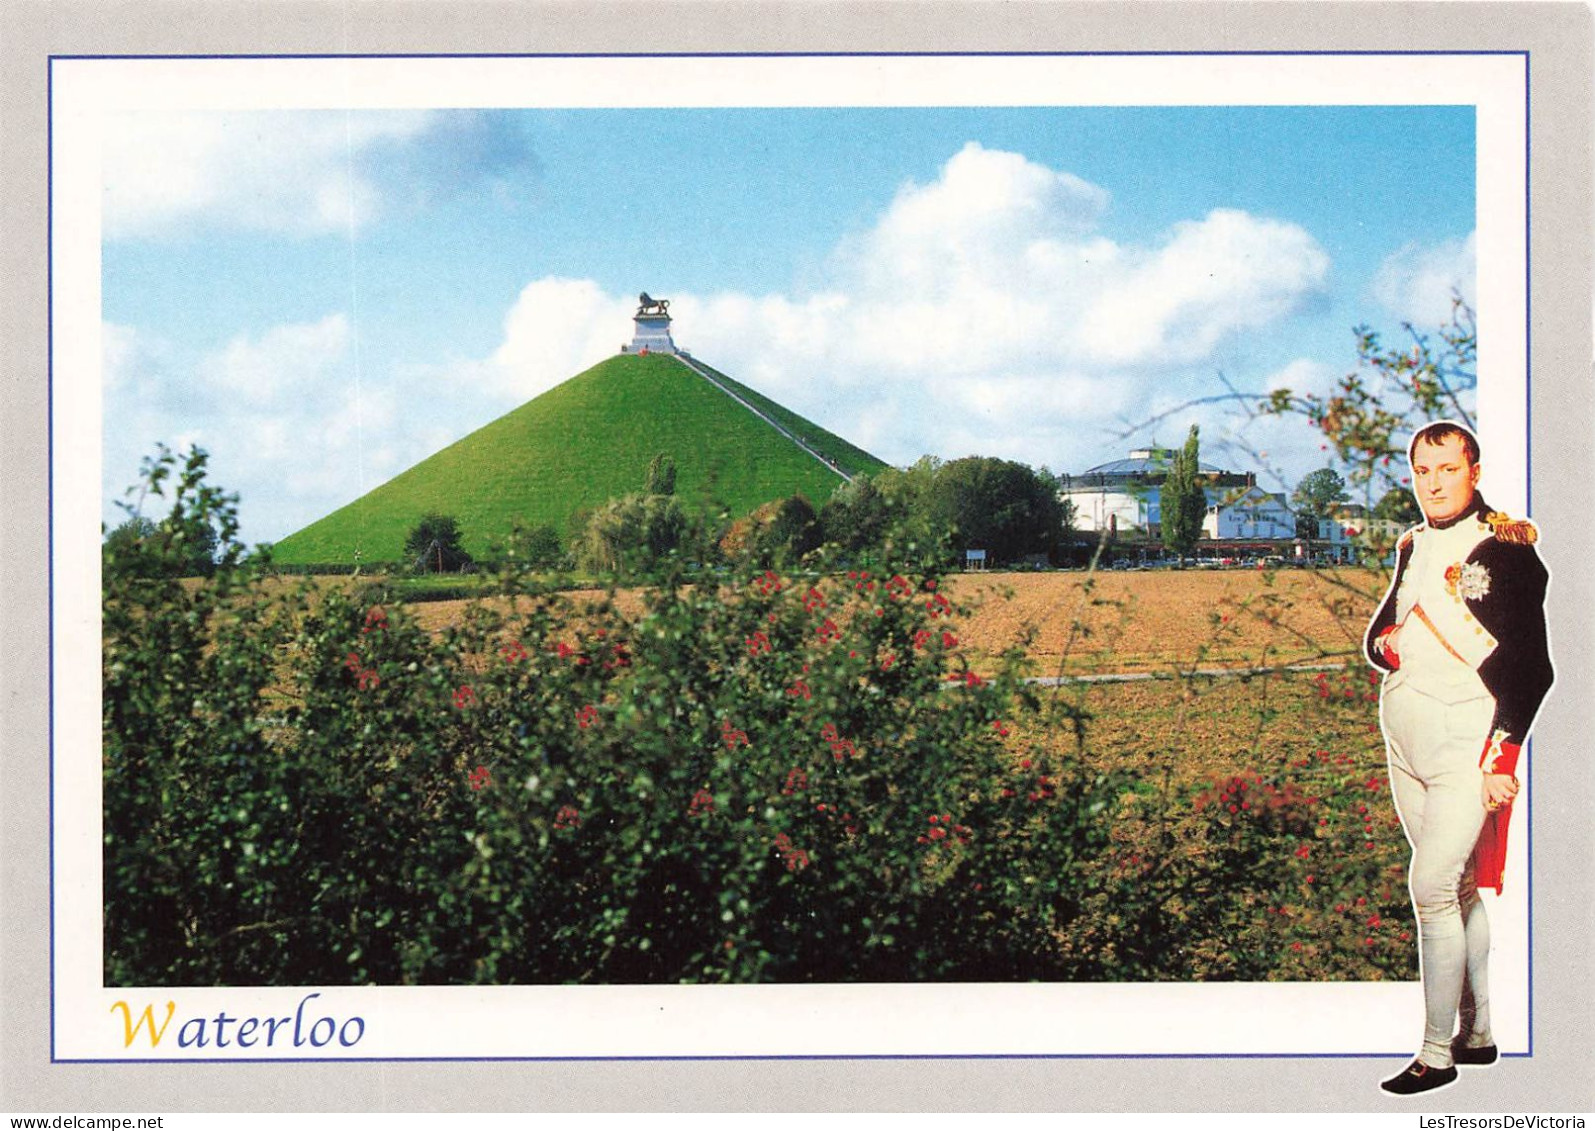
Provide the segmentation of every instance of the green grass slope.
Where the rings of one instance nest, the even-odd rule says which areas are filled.
[[[776,421],[819,453],[832,459],[849,475],[862,474],[873,475],[888,466],[866,451],[831,433],[708,365],[693,356],[692,361],[767,416]]]
[[[277,543],[274,556],[282,564],[353,563],[401,560],[407,532],[429,511],[455,516],[473,557],[491,557],[493,545],[519,524],[552,523],[565,537],[572,513],[642,488],[650,460],[661,451],[674,459],[678,469],[676,493],[689,508],[712,495],[736,514],[800,491],[818,507],[842,481],[840,476],[671,356],[619,355],[585,371],[442,450],[355,501]],[[879,471],[881,461],[739,385],[737,392],[849,471]]]

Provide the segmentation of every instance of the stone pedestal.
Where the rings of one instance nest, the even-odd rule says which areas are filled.
[[[671,320],[668,314],[652,312],[635,316],[634,320],[635,328],[634,337],[628,348],[628,352],[637,353],[645,351],[672,354],[678,351],[669,331]]]

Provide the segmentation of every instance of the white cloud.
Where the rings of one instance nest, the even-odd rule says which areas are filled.
[[[1310,234],[1296,225],[1253,217],[1241,211],[1220,209],[1200,221],[1180,222],[1167,243],[1112,279],[1090,305],[1078,328],[1088,355],[1105,362],[1196,361],[1208,356],[1227,334],[1264,326],[1292,312],[1307,295],[1319,290],[1327,274],[1330,259]]]
[[[616,353],[628,338],[629,319],[635,308],[634,300],[608,296],[592,281],[551,277],[538,280],[524,287],[504,320],[504,341],[485,364],[467,368],[462,375],[483,382],[493,393],[520,401],[531,399],[571,376]]]
[[[970,143],[949,159],[931,184],[905,184],[873,225],[843,241],[832,256],[825,288],[809,295],[669,294],[677,343],[795,410],[893,462],[908,462],[924,452],[1002,454],[1063,468],[1076,462],[1080,436],[1139,416],[1156,396],[1190,388],[1198,366],[1236,337],[1284,317],[1324,286],[1329,257],[1307,231],[1289,223],[1225,209],[1175,225],[1162,240],[1142,246],[1118,243],[1097,231],[1110,199],[1100,187],[1022,157]],[[592,281],[549,277],[528,284],[505,320],[505,340],[490,358],[460,370],[519,402],[617,351],[634,308],[630,296],[607,295]]]
[[[1311,392],[1322,393],[1326,391],[1330,383],[1341,374],[1322,363],[1308,358],[1297,358],[1265,377],[1261,383],[1263,390],[1270,392],[1286,389],[1299,393]]]
[[[295,113],[138,113],[125,115],[108,129],[103,152],[102,227],[107,238],[165,234],[197,221],[240,228],[302,235],[350,230],[370,222],[381,209],[381,195],[363,159],[381,144],[414,139],[436,120],[431,112],[360,114],[322,111]]]
[[[1476,232],[1464,238],[1448,240],[1429,246],[1407,244],[1386,258],[1379,268],[1371,285],[1373,297],[1400,320],[1420,327],[1445,325],[1451,321],[1453,293],[1458,293],[1471,305],[1476,305],[1475,286]]]
[[[335,313],[315,323],[275,326],[255,339],[245,335],[234,338],[216,353],[201,361],[200,377],[211,388],[227,396],[259,405],[291,403],[313,396],[324,387],[332,368],[342,363],[348,351],[349,329],[345,315]]]

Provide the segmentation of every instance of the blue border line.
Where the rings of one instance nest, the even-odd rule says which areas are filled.
[[[126,54],[104,55],[54,54],[47,56],[46,142],[47,418],[47,640],[49,829],[49,972],[50,1058],[51,1064],[126,1064],[182,1066],[196,1064],[475,1063],[1005,1060],[1160,1060],[1399,1059],[1410,1053],[1208,1053],[860,1054],[649,1056],[553,1056],[525,1057],[63,1058],[56,1056],[55,771],[55,702],[54,669],[55,633],[53,446],[54,373],[53,268],[53,80],[56,61],[129,61],[435,59],[550,59],[823,58],[1066,58],[1522,56],[1524,68],[1525,137],[1525,361],[1532,363],[1531,183],[1532,179],[1530,51],[1509,49],[1364,51],[1327,49],[1292,51],[1059,51],[754,52],[458,53],[375,54],[335,53],[279,54]],[[1502,1054],[1504,1060],[1534,1056],[1533,880],[1533,828],[1531,796],[1525,838],[1528,869],[1528,1052]],[[1532,380],[1525,380],[1526,495],[1532,515]]]
[[[1524,243],[1525,255],[1524,294],[1525,314],[1525,512],[1532,517],[1533,484],[1532,439],[1533,405],[1532,240],[1531,93],[1530,54],[1523,54],[1524,83],[1525,173],[1524,189],[1525,215]],[[1533,794],[1531,790],[1525,822],[1525,859],[1527,867],[1527,911],[1526,940],[1528,963],[1527,1025],[1529,1056],[1534,1054],[1534,941]],[[1526,751],[1532,763],[1533,744],[1531,734],[1526,740]]]
[[[54,407],[53,238],[53,96],[54,58],[47,61],[46,88],[47,92],[46,171],[46,279],[47,285],[46,398],[47,562],[47,609],[48,619],[46,661],[48,717],[47,724],[48,746],[49,833],[47,841],[49,888],[48,895],[49,969],[50,1005],[49,1044],[52,1063],[57,1057],[55,998],[56,989],[55,824],[55,756],[56,752],[54,662],[55,648],[54,506],[53,411]]]

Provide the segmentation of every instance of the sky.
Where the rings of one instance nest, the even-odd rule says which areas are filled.
[[[212,481],[240,495],[241,536],[250,544],[280,539],[607,356],[629,340],[639,291],[668,299],[678,346],[893,464],[980,454],[1076,473],[1153,442],[1174,446],[1198,423],[1205,463],[1259,473],[1266,489],[1288,489],[1325,459],[1316,438],[1297,421],[1249,421],[1232,404],[1182,405],[1226,391],[1323,390],[1356,366],[1354,327],[1366,324],[1399,341],[1403,322],[1430,329],[1448,318],[1452,290],[1474,298],[1475,117],[1471,107],[1013,108],[133,112],[122,115],[102,152],[103,522],[125,518],[117,506],[158,444],[209,451]]]

